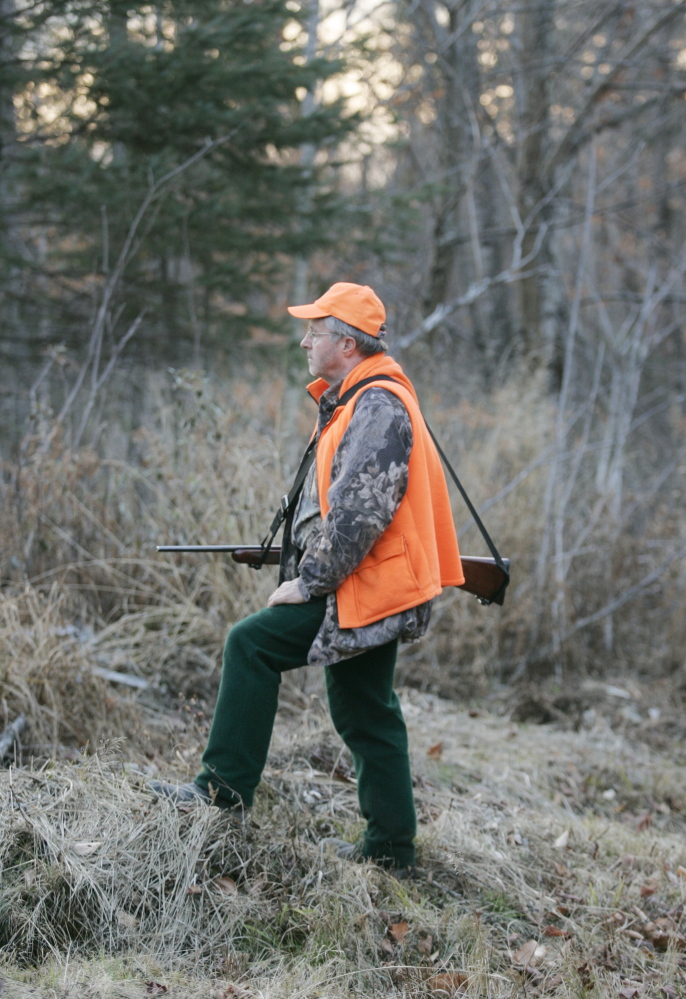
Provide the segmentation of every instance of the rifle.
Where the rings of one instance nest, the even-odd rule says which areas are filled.
[[[493,558],[483,557],[461,556],[462,566],[466,582],[459,587],[474,595],[484,604],[496,603],[502,605],[504,599],[506,575]],[[261,564],[279,564],[281,551],[281,547],[271,547],[264,558],[264,549],[259,545],[190,545],[184,546],[162,545],[157,547],[158,552],[210,552],[229,553],[235,562],[257,567]],[[501,559],[505,569],[509,571],[509,559]]]
[[[460,481],[430,427],[425,424],[439,454],[463,498],[493,557],[478,557],[460,556],[466,581],[460,587],[478,598],[479,602],[485,605],[495,603],[502,606],[510,577],[510,561],[501,557]],[[273,546],[274,539],[281,526],[289,519],[297,501],[309,469],[315,460],[317,441],[316,434],[310,441],[301,461],[289,493],[282,497],[281,504],[261,545],[158,546],[157,551],[182,552],[219,552],[230,553],[234,561],[250,565],[255,570],[266,564],[279,564],[281,549]],[[394,378],[381,374],[363,379],[351,386],[338,400],[337,408],[345,405],[365,385],[382,381],[396,382]]]

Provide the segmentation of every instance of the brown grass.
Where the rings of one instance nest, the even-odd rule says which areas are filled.
[[[216,556],[155,556],[155,543],[258,541],[284,485],[274,433],[281,402],[279,392],[252,393],[244,386],[218,387],[185,373],[151,402],[158,417],[121,448],[115,435],[74,454],[46,430],[25,441],[19,466],[6,466],[0,486],[0,703],[6,719],[25,711],[30,725],[18,766],[2,773],[0,923],[8,995],[136,996],[154,993],[155,981],[185,996],[437,995],[467,977],[469,996],[612,995],[638,981],[645,996],[683,995],[684,820],[681,680],[668,669],[682,662],[683,623],[665,582],[679,583],[677,565],[645,599],[615,614],[615,653],[608,658],[599,628],[584,630],[537,670],[555,674],[543,684],[534,669],[515,699],[497,686],[526,654],[538,606],[540,644],[551,641],[551,611],[533,585],[547,466],[540,465],[487,514],[487,524],[516,569],[504,611],[483,608],[456,590],[438,600],[430,636],[402,653],[399,676],[419,691],[405,691],[421,820],[419,876],[406,884],[379,870],[322,858],[318,843],[323,834],[355,836],[361,827],[349,767],[321,706],[321,676],[308,668],[287,679],[269,767],[250,821],[236,827],[207,807],[179,813],[144,790],[145,772],[191,776],[197,768],[218,679],[219,656],[227,627],[263,603],[275,580],[273,568],[257,573]],[[536,461],[550,438],[548,404],[507,391],[488,414],[465,404],[431,419],[476,500],[493,494]],[[569,609],[579,617],[602,605],[608,578],[584,560],[569,578]],[[612,586],[630,571],[644,572],[631,536],[613,539]],[[481,703],[474,718],[434,695],[484,698],[491,690],[491,716]],[[101,667],[141,677],[149,689],[135,692],[101,679]],[[531,971],[517,967],[516,952],[530,939],[548,948]],[[658,511],[647,538],[679,533],[672,513]],[[466,553],[485,552],[473,527],[463,536]],[[604,679],[632,688],[626,696],[609,693]],[[409,931],[397,940],[390,927],[405,921]],[[220,876],[231,877],[237,890],[221,891]],[[608,525],[601,525],[593,543],[600,546]],[[456,498],[457,524],[468,519]],[[566,848],[554,844],[568,830]]]
[[[420,823],[418,874],[405,883],[374,867],[344,863],[320,852],[319,839],[333,833],[354,838],[360,826],[348,762],[317,699],[294,720],[292,708],[282,713],[265,778],[250,818],[241,824],[204,805],[181,811],[151,797],[138,773],[122,765],[116,754],[6,773],[2,783],[2,942],[13,982],[37,985],[61,977],[64,994],[87,996],[98,981],[101,995],[142,992],[147,979],[203,996],[232,985],[254,995],[429,995],[435,975],[467,976],[467,996],[552,995],[612,995],[638,981],[645,996],[659,996],[664,985],[683,995],[686,973],[683,908],[686,892],[682,772],[665,758],[612,732],[600,719],[583,735],[509,724],[484,712],[475,718],[434,697],[407,691],[402,701],[410,730]],[[517,953],[530,939],[545,947],[528,971],[517,967]],[[650,824],[626,808],[626,802],[650,802]],[[180,777],[196,764],[200,745],[186,745],[191,757],[178,770]],[[41,971],[18,968],[38,962]]]

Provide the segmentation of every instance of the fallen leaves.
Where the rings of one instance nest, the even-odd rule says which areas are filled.
[[[391,924],[388,931],[391,937],[397,942],[401,942],[409,931],[409,924],[404,920],[397,923]]]
[[[634,987],[627,987],[620,990],[618,996],[622,999],[636,999],[639,995],[639,990]]]
[[[223,990],[217,994],[216,999],[246,999],[253,996],[253,993],[244,988],[231,983]]]
[[[73,850],[79,857],[87,857],[93,854],[103,845],[103,841],[85,841],[81,842],[73,843]]]
[[[543,930],[543,934],[548,937],[557,937],[565,939],[569,939],[573,934],[569,931],[554,925],[546,925]]]
[[[646,813],[640,817],[637,823],[636,828],[638,832],[644,831],[652,825],[653,821],[653,817],[651,813]]]
[[[440,760],[442,756],[443,750],[443,743],[439,742],[429,747],[427,754],[429,758],[436,760]]]
[[[468,976],[460,972],[453,971],[451,972],[445,972],[432,976],[427,983],[427,987],[432,992],[452,996],[465,993],[469,982]]]
[[[681,950],[686,950],[686,937],[680,933],[673,921],[667,917],[661,917],[656,920],[646,923],[640,928],[644,937],[650,941],[657,950],[666,951],[670,945],[676,949]]]
[[[227,876],[218,876],[213,879],[213,884],[223,893],[229,895],[238,895],[238,890],[237,885],[233,879]]]
[[[647,897],[651,896],[657,892],[658,888],[658,883],[657,879],[650,879],[642,885],[640,889],[640,893],[641,897]]]
[[[570,834],[570,830],[566,829],[561,835],[556,838],[553,844],[554,848],[560,850],[567,848],[569,840]]]
[[[530,939],[517,950],[512,957],[514,968],[534,968],[543,958],[547,952],[547,948],[534,939]]]
[[[431,955],[433,950],[433,939],[432,935],[421,936],[418,943],[418,950],[420,954],[427,957]]]
[[[169,987],[167,985],[150,980],[145,982],[146,993],[150,995],[158,995],[163,994],[169,991]]]

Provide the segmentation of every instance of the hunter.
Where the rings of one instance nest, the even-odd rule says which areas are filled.
[[[301,344],[314,380],[307,389],[318,406],[315,455],[298,498],[285,520],[279,583],[265,607],[232,627],[224,648],[221,684],[201,771],[192,783],[177,785],[152,780],[149,787],[180,802],[202,799],[221,808],[249,808],[266,762],[276,712],[281,673],[308,663],[323,667],[333,725],[353,755],[361,811],[368,824],[360,844],[328,840],[339,855],[372,860],[396,871],[414,866],[416,825],[406,728],[393,684],[398,643],[418,639],[428,630],[433,600],[446,585],[460,586],[464,581],[448,493],[439,457],[427,431],[412,383],[387,352],[384,305],[370,287],[340,282],[311,304],[288,308],[291,315],[309,322]]]

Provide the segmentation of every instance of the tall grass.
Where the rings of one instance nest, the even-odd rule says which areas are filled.
[[[218,653],[230,624],[263,605],[276,580],[274,568],[256,572],[216,555],[157,555],[156,543],[256,542],[263,536],[286,485],[280,454],[283,385],[276,379],[254,386],[240,380],[219,383],[189,371],[150,380],[149,421],[129,437],[104,428],[96,446],[71,450],[43,413],[25,438],[18,461],[4,465],[0,489],[0,678],[8,714],[27,710],[40,741],[99,741],[108,727],[108,693],[89,667],[95,665],[143,676],[162,692],[210,698],[216,686]],[[433,405],[431,420],[476,503],[503,493],[484,517],[502,552],[512,559],[512,581],[504,609],[483,608],[460,590],[448,590],[436,603],[432,628],[424,641],[403,651],[400,677],[423,688],[451,696],[472,696],[513,675],[541,678],[553,672],[559,683],[586,673],[641,671],[663,676],[681,661],[685,625],[672,596],[680,578],[679,561],[613,615],[614,647],[608,653],[601,619],[556,645],[555,589],[552,564],[539,566],[553,414],[546,401],[513,385],[492,396],[488,409],[465,402],[451,409]],[[629,528],[619,533],[601,516],[565,579],[566,613],[571,624],[603,607],[609,592],[620,592],[658,563],[682,530],[679,517],[656,495],[640,541]],[[488,554],[459,497],[453,505],[464,553]],[[593,500],[592,485],[580,474],[573,515],[583,521],[585,505]],[[287,431],[305,441],[315,411],[304,401],[297,426]]]
[[[515,990],[562,996],[615,993],[637,980],[679,991],[683,986],[683,776],[669,760],[636,745],[630,720],[611,733],[600,710],[583,715],[580,735],[504,725],[501,717],[472,717],[425,693],[405,693],[420,823],[418,879],[404,884],[382,871],[323,857],[318,840],[327,835],[357,836],[360,824],[351,772],[322,709],[317,671],[287,679],[269,764],[248,823],[203,806],[180,812],[145,791],[145,774],[156,770],[186,779],[196,772],[217,684],[220,647],[231,624],[264,603],[276,579],[273,568],[257,573],[217,556],[165,557],[154,552],[155,543],[258,541],[285,486],[279,447],[280,384],[256,393],[241,383],[218,385],[190,373],[153,384],[149,421],[131,437],[101,434],[98,446],[71,451],[47,420],[25,439],[18,464],[5,466],[1,483],[0,706],[7,719],[22,711],[29,717],[28,745],[0,778],[0,947],[17,997],[52,988],[80,996],[153,994],[158,981],[202,997],[452,995],[462,982],[468,996],[510,997]],[[429,415],[476,502],[514,485],[485,515],[489,528],[515,567],[505,609],[484,608],[457,590],[437,600],[431,633],[401,656],[400,678],[413,686],[461,698],[485,691],[527,655],[542,594],[535,584],[551,420],[546,403],[509,389],[495,398],[489,411],[464,403]],[[643,669],[663,678],[683,647],[681,625],[662,586],[615,615],[615,659],[604,654],[602,630],[581,629],[556,657],[531,665],[541,672],[561,664],[573,692],[581,674]],[[588,570],[569,575],[569,599],[578,618],[604,604],[607,574]],[[613,541],[612,582],[616,587],[638,556],[629,534]],[[548,948],[535,969],[518,966],[516,952],[531,938]],[[149,689],[136,693],[101,677],[102,668],[143,678]],[[654,538],[675,532],[673,513],[656,507]],[[553,617],[548,602],[538,618],[538,643],[552,641]],[[464,552],[486,554],[473,525],[461,533]],[[307,409],[294,433],[307,437]],[[468,517],[456,498],[456,522]],[[592,541],[601,550],[602,523]]]

